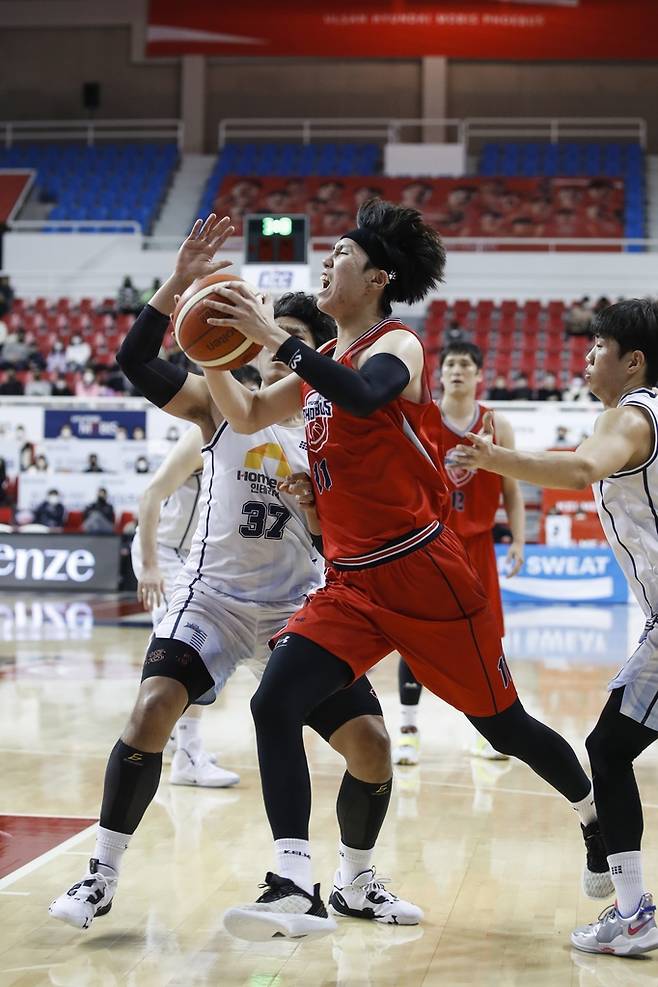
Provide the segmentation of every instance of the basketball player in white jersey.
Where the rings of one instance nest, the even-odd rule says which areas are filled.
[[[183,569],[198,522],[203,461],[201,451],[203,442],[200,430],[194,424],[179,439],[156,471],[140,499],[138,523],[131,547],[133,570],[138,580],[137,595],[146,610],[150,611],[154,629],[165,614],[177,580]],[[217,765],[213,756],[204,749],[200,732],[201,706],[192,704],[179,720],[165,750],[172,758],[169,780],[171,784],[205,787],[227,787],[238,783],[240,776]]]
[[[211,397],[205,377],[190,374],[158,357],[176,297],[196,279],[224,268],[227,262],[213,263],[214,254],[233,231],[227,218],[219,222],[212,216],[203,224],[199,220],[180,249],[175,271],[140,314],[121,347],[117,359],[129,379],[148,399],[169,413],[198,424],[205,442],[200,517],[182,577],[147,649],[138,698],[127,725],[108,760],[96,847],[87,874],[51,904],[50,915],[82,930],[111,909],[123,853],[158,787],[164,746],[176,721],[190,704],[211,702],[241,662],[261,674],[269,657],[268,641],[323,580],[323,566],[316,543],[304,521],[309,511],[292,492],[278,491],[279,482],[309,471],[303,422],[294,420],[247,435],[236,434],[222,418]],[[389,740],[378,699],[365,676],[309,712],[305,721],[345,757],[347,767],[336,802],[341,838],[332,898],[336,912],[391,924],[417,924],[422,917],[420,908],[389,893],[377,879],[371,863],[374,846],[390,800],[392,773]],[[319,312],[313,298],[299,293],[279,299],[274,314],[286,331],[316,347],[335,334],[334,320]],[[298,862],[295,841],[281,840],[275,848],[276,866],[266,879],[270,899],[289,898],[292,887],[327,927],[328,918],[316,887],[302,890],[294,882],[303,862]],[[258,367],[265,384],[270,384],[291,372],[263,350]],[[282,911],[280,936],[295,934]]]
[[[617,901],[592,924],[575,929],[570,938],[574,946],[588,952],[628,955],[658,948],[658,933],[652,896],[644,884],[640,846],[643,829],[642,805],[633,771],[633,760],[658,738],[658,398],[654,389],[658,381],[658,310],[649,299],[630,299],[608,307],[591,323],[595,341],[588,355],[585,380],[606,408],[596,422],[594,433],[573,452],[523,453],[494,445],[491,420],[485,424],[485,434],[467,434],[472,446],[459,445],[456,455],[461,465],[486,470],[542,486],[580,490],[592,483],[601,524],[611,547],[647,620],[636,650],[608,686],[610,697],[586,743],[592,768],[594,792],[600,828],[607,845],[610,870]]]

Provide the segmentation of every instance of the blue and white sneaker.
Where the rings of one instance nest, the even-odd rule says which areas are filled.
[[[341,884],[340,871],[336,872],[333,889],[329,898],[329,908],[334,914],[371,920],[381,923],[399,925],[416,925],[423,919],[423,912],[418,906],[399,898],[385,887],[386,879],[376,879],[374,866],[358,874],[350,884]]]
[[[646,892],[642,897],[635,914],[625,918],[619,914],[616,904],[603,911],[596,922],[576,929],[571,933],[571,942],[577,948],[588,953],[603,953],[627,956],[646,952],[658,948],[658,930],[655,919],[656,908],[651,893]]]

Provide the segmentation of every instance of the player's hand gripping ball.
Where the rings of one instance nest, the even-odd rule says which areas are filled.
[[[217,312],[205,304],[209,298],[230,304],[225,296],[221,295],[221,283],[242,280],[234,274],[215,273],[196,280],[180,297],[172,317],[175,338],[182,349],[190,359],[202,367],[209,367],[224,371],[235,369],[251,361],[263,348],[234,327],[208,325],[207,320],[217,316]]]

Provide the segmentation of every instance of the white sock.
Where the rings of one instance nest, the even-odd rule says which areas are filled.
[[[366,850],[351,848],[339,841],[339,860],[340,878],[342,886],[349,884],[361,873],[370,867],[374,849]]]
[[[299,887],[313,895],[314,887],[312,878],[310,845],[309,841],[297,839],[278,839],[274,841],[275,859],[275,871],[279,876],[290,879]]]
[[[201,723],[201,719],[198,717],[183,715],[179,719],[176,725],[175,732],[176,744],[177,748],[181,748],[191,754],[202,749],[202,741],[200,733]]]
[[[99,871],[107,876],[116,877],[120,869],[121,861],[132,835],[106,829],[99,825],[97,831],[96,844],[93,856],[99,861]],[[111,874],[106,872],[106,868],[111,868],[115,873]]]
[[[580,821],[583,826],[587,826],[596,820],[597,816],[593,793],[593,789],[591,787],[588,794],[585,798],[578,802],[571,803],[573,809],[578,813]]]
[[[611,877],[615,888],[619,913],[626,918],[632,915],[637,911],[644,889],[642,870],[641,851],[630,851],[622,853],[611,854],[607,858],[610,868]]]
[[[419,706],[417,705],[400,705],[401,723],[402,728],[412,728],[417,731],[417,722]]]

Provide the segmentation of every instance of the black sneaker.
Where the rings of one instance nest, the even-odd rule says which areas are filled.
[[[336,922],[329,917],[320,895],[320,884],[315,884],[313,897],[292,881],[268,871],[265,880],[263,894],[252,904],[230,909],[224,914],[224,927],[232,936],[251,941],[265,941],[275,938],[318,938],[337,930]]]
[[[599,824],[597,820],[584,827],[581,823],[581,829],[586,849],[586,865],[583,871],[582,880],[582,885],[585,895],[592,899],[601,899],[615,895],[615,890],[610,874],[607,858],[607,849],[599,828]]]

